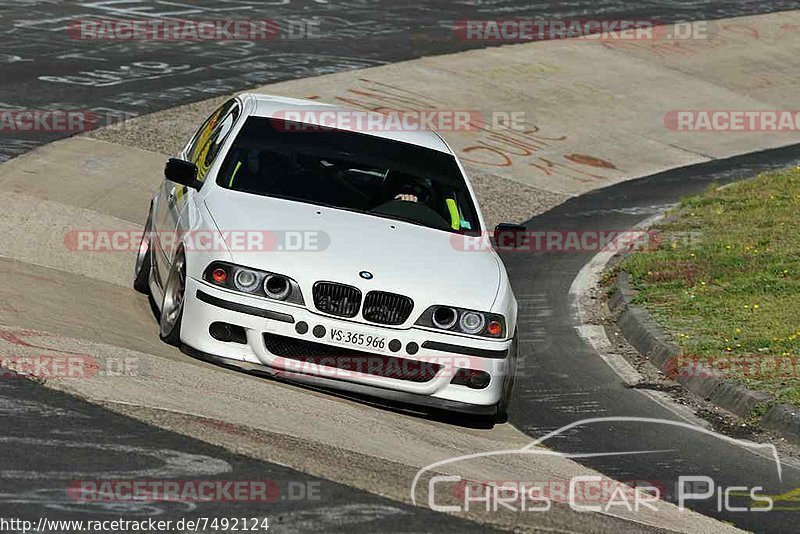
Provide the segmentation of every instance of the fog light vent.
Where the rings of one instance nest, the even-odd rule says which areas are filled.
[[[209,334],[216,340],[224,342],[231,342],[243,344],[247,343],[246,333],[244,328],[240,326],[222,322],[213,322],[209,328]]]
[[[491,381],[491,377],[488,373],[484,371],[465,369],[458,369],[454,376],[451,380],[451,384],[466,386],[472,389],[483,389],[487,387]]]

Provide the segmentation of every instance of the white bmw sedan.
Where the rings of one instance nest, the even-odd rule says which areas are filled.
[[[135,268],[134,288],[150,295],[160,311],[161,338],[198,357],[307,384],[404,403],[504,419],[512,392],[517,356],[517,305],[503,263],[486,238],[485,224],[462,166],[446,142],[432,131],[359,131],[355,128],[325,127],[313,123],[314,112],[348,110],[310,101],[243,93],[222,105],[203,123],[178,156],[167,161],[163,183],[153,198]],[[291,121],[285,118],[301,111],[311,122]],[[517,232],[521,227],[502,224],[496,231]]]

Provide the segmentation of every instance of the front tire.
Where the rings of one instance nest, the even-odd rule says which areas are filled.
[[[504,423],[508,421],[508,412],[516,379],[518,348],[518,336],[516,332],[515,333],[509,353],[508,371],[503,383],[501,400],[497,404],[497,412],[495,418],[495,423]]]
[[[146,294],[150,294],[149,279],[151,268],[151,235],[152,217],[152,204],[142,236],[137,255],[134,271],[134,277],[133,286],[135,290],[141,293]]]
[[[186,278],[185,257],[183,250],[178,250],[168,276],[164,289],[164,294],[159,322],[160,326],[160,336],[163,341],[174,346],[180,346],[180,334],[184,302]]]

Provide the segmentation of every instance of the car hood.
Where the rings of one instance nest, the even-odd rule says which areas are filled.
[[[466,251],[458,244],[461,236],[408,223],[359,213],[233,191],[219,188],[207,197],[206,205],[220,232],[264,232],[267,250],[248,250],[247,246],[236,246],[227,239],[234,263],[290,276],[299,283],[307,304],[311,303],[311,288],[316,281],[333,281],[358,287],[363,293],[378,290],[404,294],[415,301],[415,316],[431,305],[440,304],[489,311],[495,301],[502,278],[502,265],[492,250]],[[369,281],[360,275],[365,271],[373,275]]]

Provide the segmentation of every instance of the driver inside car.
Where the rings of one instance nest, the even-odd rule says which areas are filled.
[[[394,200],[404,201],[411,202],[415,203],[420,201],[417,196],[412,190],[407,191],[399,192],[394,196]]]
[[[420,186],[415,180],[403,174],[390,171],[386,178],[385,186],[387,190],[391,192],[387,197],[394,200],[412,202],[416,203],[420,202],[418,188]]]

